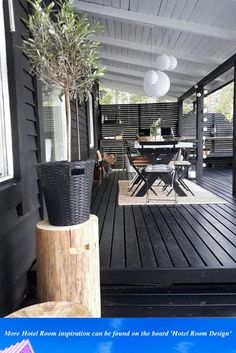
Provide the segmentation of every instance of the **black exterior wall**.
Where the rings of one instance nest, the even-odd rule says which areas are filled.
[[[27,59],[22,53],[20,48],[23,36],[27,35],[27,30],[21,19],[27,16],[28,10],[28,6],[25,0],[14,2],[16,32],[11,34],[10,30],[8,16],[7,1],[4,2],[4,12],[6,31],[10,101],[12,122],[13,147],[14,161],[14,180],[0,184],[0,304],[0,315],[3,316],[14,309],[18,304],[25,289],[27,277],[27,272],[32,263],[35,258],[35,225],[40,218],[40,208],[38,182],[35,168],[35,164],[41,161],[40,141],[40,131],[37,106],[38,102],[37,81],[29,74],[29,67]]]
[[[9,23],[7,1],[3,1],[6,27],[7,55],[10,99],[12,123],[14,165],[14,179],[4,183],[0,183],[0,316],[4,316],[16,309],[22,299],[23,294],[27,285],[27,273],[35,259],[35,224],[43,217],[42,196],[39,189],[38,179],[35,166],[39,162],[44,161],[44,143],[42,113],[42,93],[40,83],[30,73],[28,60],[21,50],[22,39],[27,36],[27,29],[22,19],[27,17],[29,10],[27,0],[14,0],[14,8],[16,32],[11,33]],[[88,130],[87,107],[86,103],[79,107],[82,159],[92,158],[96,149],[90,150],[88,140]],[[72,159],[78,159],[78,143],[76,107],[73,102],[72,107]],[[94,103],[94,122],[97,118],[97,108]],[[96,86],[93,93],[95,103],[96,93]]]

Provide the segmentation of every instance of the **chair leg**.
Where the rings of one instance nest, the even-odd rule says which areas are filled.
[[[143,180],[141,179],[136,187],[132,193],[131,196],[133,196],[138,189],[141,184]],[[145,182],[146,182],[146,181],[145,180]],[[131,189],[130,190],[131,192]]]
[[[143,169],[140,171],[136,170],[137,175],[136,176],[136,177],[133,182],[130,188],[129,187],[129,191],[131,191],[135,185],[139,184],[140,182],[141,181],[142,181],[144,177],[143,174],[145,174],[144,169]]]
[[[192,194],[192,196],[196,196],[194,194],[184,181],[181,179],[179,179],[179,182],[186,190]]]
[[[176,175],[176,177],[178,181],[183,187],[186,190],[192,194],[192,196],[196,196],[194,194],[184,181],[183,179],[183,175],[182,170],[177,170]]]
[[[138,181],[138,180],[140,177],[138,174],[136,175],[135,176],[129,184],[128,189],[129,187],[129,191],[131,191],[135,184],[136,185]]]
[[[171,180],[171,184],[169,185],[171,188],[167,194],[168,197],[172,192],[173,191],[175,191],[174,186],[175,181],[176,183],[176,172],[174,171],[170,173],[172,174],[172,176]],[[175,194],[175,202],[176,200],[176,192]],[[168,186],[167,184],[166,189]]]

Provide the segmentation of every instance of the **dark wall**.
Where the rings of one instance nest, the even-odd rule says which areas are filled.
[[[77,124],[78,126],[77,117],[77,113],[76,102],[74,101],[72,102],[71,103],[71,116],[72,120],[71,125],[71,156],[72,160],[77,160],[78,158],[78,133]]]
[[[41,85],[30,73],[28,60],[21,50],[22,39],[28,37],[28,32],[22,18],[26,18],[29,11],[27,0],[16,0],[14,4],[14,9],[16,25],[16,32],[11,34],[10,30],[7,5],[8,1],[4,1],[4,7],[6,27],[9,87],[12,124],[14,167],[14,179],[0,184],[0,312],[0,316],[4,316],[13,311],[17,308],[27,285],[27,273],[35,259],[36,254],[35,233],[35,224],[43,217],[42,200],[35,165],[45,160],[42,103],[42,94]],[[87,109],[86,102],[79,107],[81,148],[83,159],[94,156],[94,150],[89,150]],[[78,159],[78,141],[76,107],[74,102],[72,108],[72,158]],[[94,106],[94,119],[96,123],[98,106]],[[93,94],[96,98],[96,87]]]
[[[14,163],[14,173],[15,179],[0,184],[0,270],[0,315],[2,316],[15,309],[21,300],[26,284],[27,272],[35,258],[35,225],[40,218],[40,208],[38,182],[35,168],[35,164],[41,160],[40,139],[40,127],[38,123],[38,95],[37,84],[34,78],[30,75],[27,58],[22,53],[20,47],[22,42],[22,38],[27,34],[27,29],[20,18],[26,18],[28,10],[27,1],[14,1],[14,6],[16,26],[16,33],[11,34],[9,28],[9,22],[7,16],[8,12],[6,7],[4,10],[6,21],[6,31],[8,62],[8,70],[12,124]],[[5,1],[3,6],[7,6],[7,1]]]
[[[86,102],[79,106],[79,121],[80,139],[81,159],[87,159],[89,156],[89,148],[88,129],[87,109],[87,104]]]
[[[96,152],[98,148],[99,139],[101,138],[100,110],[99,101],[97,98],[98,96],[99,87],[97,83],[95,83],[95,84],[92,91],[93,103],[93,107],[94,133],[94,137],[95,145],[93,149],[89,149],[89,158],[95,159],[96,157]]]
[[[105,105],[101,105],[101,114],[107,117],[108,121],[106,122],[109,123],[109,120],[120,119],[122,123],[123,129],[123,135],[125,139],[135,139],[137,132],[139,128],[149,128],[154,121],[160,118],[162,126],[167,126],[172,127],[175,135],[179,134],[178,133],[178,103],[172,102],[174,103],[163,103],[141,104],[123,104]],[[116,134],[122,128],[116,125],[114,128],[114,125],[109,127],[109,124],[103,124],[102,127],[102,137],[109,136],[113,136],[114,132]]]
[[[83,104],[79,105],[78,113],[79,119],[80,141],[81,151],[81,159],[86,159],[90,158],[94,159],[96,155],[96,151],[98,147],[98,132],[99,106],[97,98],[96,100],[97,94],[98,86],[99,85],[95,84],[91,93],[93,102],[93,110],[94,132],[94,136],[95,144],[94,148],[90,149],[89,144],[89,119],[88,115],[89,113],[88,102],[84,102]],[[74,152],[72,151],[72,155],[77,156],[78,140],[78,135],[77,130],[71,133],[77,136],[77,144],[74,144]],[[76,120],[76,116],[74,112],[74,120]],[[73,129],[73,124],[72,127]]]

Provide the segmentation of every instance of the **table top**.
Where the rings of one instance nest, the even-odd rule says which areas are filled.
[[[191,148],[193,147],[193,143],[191,142],[175,140],[169,141],[171,140],[167,140],[165,141],[135,141],[134,144],[134,148],[140,149],[141,148],[161,149],[176,148]]]

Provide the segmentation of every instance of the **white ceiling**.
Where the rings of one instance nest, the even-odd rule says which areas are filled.
[[[152,68],[157,55],[162,53],[173,54],[178,60],[178,67],[173,71],[168,73],[171,81],[171,86],[168,96],[175,98],[179,96],[236,52],[236,0],[74,0],[74,4],[78,11],[87,13],[92,24],[99,21],[104,27],[104,32],[98,37],[102,45],[99,53],[103,62],[108,68],[103,80],[104,84],[112,88],[116,88],[144,95],[142,84],[142,78],[145,71]],[[230,74],[225,74],[211,84],[207,89],[214,89],[232,78],[232,69]]]

